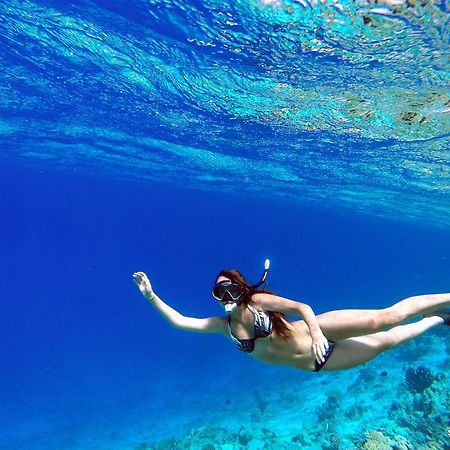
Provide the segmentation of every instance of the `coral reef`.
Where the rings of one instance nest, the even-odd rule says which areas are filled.
[[[341,397],[342,395],[340,391],[331,391],[328,395],[327,400],[322,405],[317,408],[316,412],[319,422],[333,421],[338,417],[337,412],[340,407],[341,403]]]
[[[342,447],[342,439],[339,435],[339,434],[333,432],[328,435],[323,444],[322,447],[323,450],[340,450]]]
[[[409,391],[413,393],[422,393],[432,385],[435,380],[435,376],[431,370],[423,366],[420,366],[416,368],[408,368],[405,373],[405,383]]]
[[[150,444],[144,442],[135,450],[169,450],[173,448],[184,450],[268,450],[276,449],[291,450],[309,449],[314,450],[449,450],[450,399],[445,354],[438,359],[434,355],[415,359],[415,366],[402,367],[395,355],[391,353],[378,359],[369,366],[364,366],[346,374],[326,374],[326,378],[306,378],[306,381],[284,380],[278,384],[275,390],[261,388],[260,392],[265,392],[264,396],[256,392],[250,392],[247,397],[239,397],[242,401],[226,422],[227,426],[212,426],[213,423],[223,423],[224,410],[219,414],[220,422],[212,420],[209,425],[193,428],[184,436]],[[413,348],[430,349],[419,340],[415,343]],[[223,403],[229,405],[226,401],[232,394],[228,391]],[[326,390],[328,385],[340,387]],[[445,344],[438,348],[445,352]]]
[[[391,445],[393,442],[380,431],[366,431],[364,440],[358,448],[360,450],[389,450],[393,447]]]

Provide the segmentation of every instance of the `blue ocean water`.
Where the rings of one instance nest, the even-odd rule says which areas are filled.
[[[199,317],[221,313],[209,290],[219,269],[236,267],[256,282],[267,257],[273,262],[267,286],[281,295],[309,303],[317,313],[340,308],[382,308],[413,294],[449,292],[450,250],[448,6],[445,2],[255,1],[55,1],[7,0],[0,5],[0,264],[1,305],[0,326],[0,449],[139,449],[404,448],[449,448],[448,331],[441,326],[359,368],[339,373],[310,374],[261,364],[238,352],[221,336],[187,334],[170,328],[141,298],[130,277],[137,269],[146,271],[159,295],[182,313]],[[409,379],[433,382],[415,389]]]

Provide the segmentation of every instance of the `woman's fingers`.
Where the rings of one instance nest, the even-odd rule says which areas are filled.
[[[141,272],[137,272],[133,274],[133,280],[137,285],[141,285],[146,283],[147,282],[148,284],[148,279],[145,274],[146,273]]]
[[[317,362],[321,363],[323,362],[323,358],[319,343],[314,346],[314,351],[315,357],[317,361]]]
[[[326,355],[329,348],[329,343],[327,338],[321,333],[319,334],[318,334],[313,337],[312,348],[315,357],[318,363],[322,363],[322,364],[326,362]]]
[[[324,341],[321,342],[316,345],[316,347],[315,352],[317,361],[320,363],[324,363],[325,361],[325,357],[328,343]]]
[[[138,279],[145,279],[146,277],[145,273],[143,272],[137,272],[133,274],[133,278]]]
[[[138,283],[142,280],[142,276],[138,273],[134,273],[132,277],[133,277],[133,280],[137,283]]]
[[[323,354],[322,352],[324,362],[325,362],[325,358],[329,348],[329,344],[327,339],[325,337],[324,340],[322,342]]]
[[[323,363],[324,361],[324,360],[321,354],[317,352],[316,355],[316,359],[318,363]]]
[[[318,361],[322,363],[323,361],[323,356],[322,351],[319,345],[318,344],[317,351]]]
[[[326,362],[325,361],[324,354],[324,352],[321,348],[320,350],[320,358],[322,363]]]

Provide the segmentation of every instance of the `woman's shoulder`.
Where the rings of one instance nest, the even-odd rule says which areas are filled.
[[[265,309],[264,306],[268,299],[273,298],[273,295],[268,293],[262,292],[256,292],[251,296],[250,300],[251,300],[250,304],[255,307],[259,309]]]
[[[269,313],[269,309],[268,309],[265,301],[265,297],[260,297],[268,294],[260,293],[258,293],[256,298],[252,297],[251,300],[247,306],[254,314],[256,313],[260,313],[267,314]]]

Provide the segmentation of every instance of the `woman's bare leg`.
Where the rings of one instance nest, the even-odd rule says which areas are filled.
[[[395,326],[411,318],[422,315],[428,315],[434,311],[450,306],[450,293],[443,294],[433,294],[416,296],[405,299],[387,308],[378,310],[374,309],[366,310],[359,309],[349,310],[337,310],[318,315],[317,319],[322,331],[327,338],[333,340],[340,340],[369,334],[377,332],[389,327]]]
[[[385,351],[414,338],[433,327],[444,323],[444,319],[437,316],[430,316],[416,322],[404,325],[397,326],[389,330],[376,333],[365,336],[361,336],[347,339],[337,342],[334,351],[321,371],[329,371],[347,369],[354,367],[369,361]]]

